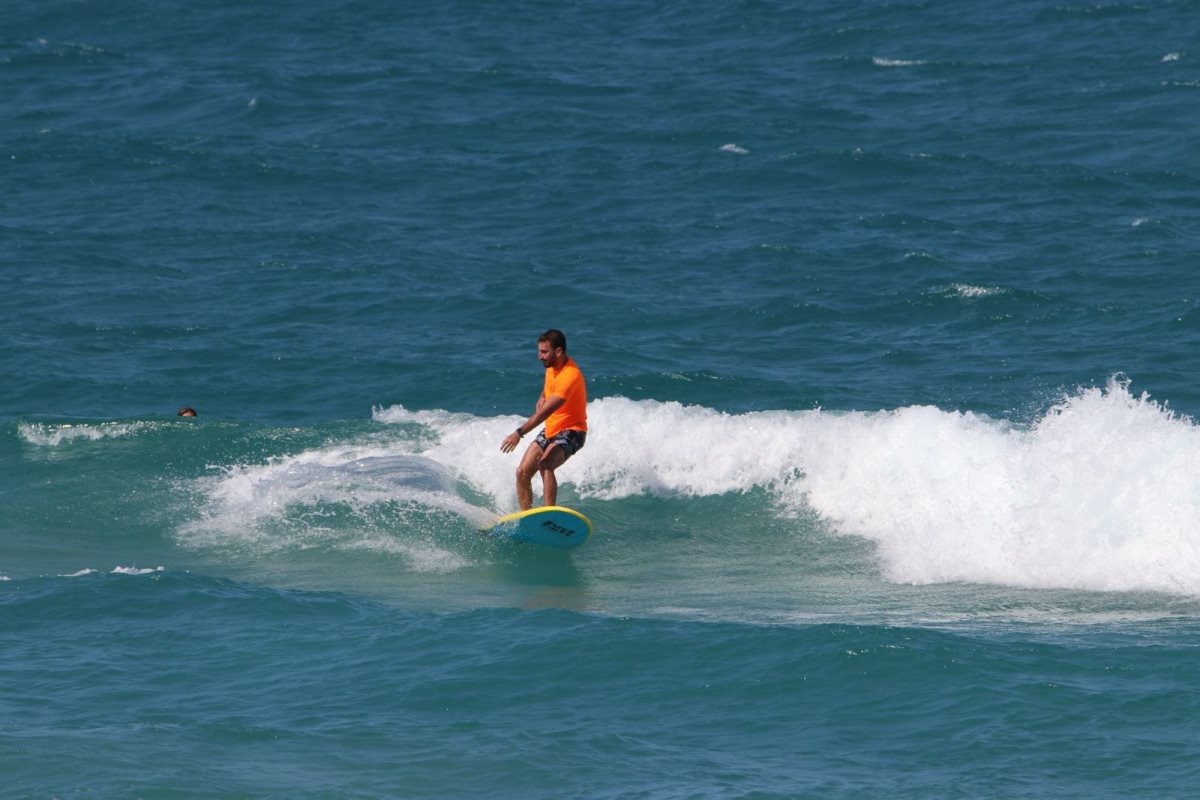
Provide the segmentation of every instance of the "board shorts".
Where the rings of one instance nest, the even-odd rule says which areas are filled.
[[[544,428],[538,435],[535,441],[541,447],[544,453],[552,445],[557,445],[562,449],[565,455],[564,461],[568,459],[584,446],[587,432],[575,429],[566,429],[559,432],[551,439],[547,439]]]

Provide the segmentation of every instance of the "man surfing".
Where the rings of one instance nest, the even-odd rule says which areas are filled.
[[[556,506],[557,490],[556,469],[585,445],[587,428],[585,380],[575,361],[567,355],[565,335],[560,331],[550,328],[537,339],[538,358],[545,369],[544,389],[536,404],[535,413],[502,441],[500,449],[505,453],[513,452],[523,437],[544,422],[545,426],[525,452],[516,471],[516,488],[520,510],[529,510],[533,503],[532,477],[536,472],[542,476],[544,505]]]

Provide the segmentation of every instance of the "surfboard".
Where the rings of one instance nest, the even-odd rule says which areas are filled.
[[[532,543],[556,549],[571,550],[583,544],[589,539],[593,527],[591,521],[580,512],[561,506],[544,506],[507,515],[500,518],[489,528],[485,529],[485,533],[496,537],[518,542]]]

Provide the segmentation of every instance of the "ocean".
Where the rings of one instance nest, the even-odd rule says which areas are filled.
[[[0,26],[0,798],[24,798],[1190,798],[1200,783],[1200,129],[1200,2],[1072,2],[370,3],[359,0],[95,2],[11,0]],[[559,500],[593,519],[593,539],[569,554],[491,540],[478,531],[517,505],[505,435],[531,414],[543,380],[535,339],[558,327],[589,382],[589,442],[559,472]]]

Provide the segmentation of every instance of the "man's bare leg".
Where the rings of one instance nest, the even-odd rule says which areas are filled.
[[[543,456],[543,452],[540,446],[535,442],[531,442],[516,470],[516,490],[519,506],[522,511],[528,510],[532,507],[533,501],[532,479],[534,474],[539,471],[539,463]]]
[[[556,505],[557,493],[557,479],[554,471],[565,462],[566,456],[562,448],[556,445],[551,445],[538,461],[537,466],[542,478],[543,485],[544,505],[551,506]]]

